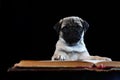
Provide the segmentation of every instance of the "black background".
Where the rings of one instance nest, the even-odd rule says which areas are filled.
[[[1,15],[2,19],[1,24],[1,50],[2,48],[0,55],[2,63],[1,68],[0,68],[2,72],[6,72],[8,68],[12,66],[12,65],[20,60],[25,59],[49,60],[53,54],[55,48],[55,44],[57,41],[58,37],[53,27],[61,18],[69,16],[78,16],[85,20],[89,23],[90,27],[85,35],[85,43],[91,55],[96,55],[109,57],[116,61],[116,60],[120,60],[119,56],[120,52],[119,48],[120,42],[119,36],[120,32],[119,28],[120,26],[120,20],[119,22],[120,16],[119,7],[117,3],[118,2],[87,2],[89,1],[83,2],[69,2],[71,3],[59,1],[55,3],[51,2],[45,2],[27,1],[25,0],[23,1],[2,2],[1,8],[0,9],[3,14]]]

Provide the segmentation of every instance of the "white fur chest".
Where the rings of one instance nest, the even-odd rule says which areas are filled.
[[[70,52],[83,52],[88,50],[86,48],[84,42],[79,42],[74,46],[69,46],[64,42],[61,40],[59,40],[56,45],[56,49],[64,50]]]

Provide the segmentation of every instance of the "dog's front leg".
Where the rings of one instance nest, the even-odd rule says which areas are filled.
[[[64,61],[69,59],[68,55],[64,52],[62,51],[56,50],[53,56],[52,57],[52,61],[57,60]]]

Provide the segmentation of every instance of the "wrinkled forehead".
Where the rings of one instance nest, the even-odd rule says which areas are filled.
[[[72,26],[74,26],[76,24],[81,26],[82,28],[83,26],[82,27],[82,22],[83,20],[81,18],[77,17],[67,17],[62,19],[62,24],[61,28],[62,28],[67,25]]]

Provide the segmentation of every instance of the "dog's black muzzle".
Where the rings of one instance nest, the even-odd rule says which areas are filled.
[[[61,30],[63,34],[62,36],[63,38],[69,46],[74,46],[81,38],[81,34],[82,36],[83,29],[79,27],[79,28],[72,27],[74,28],[70,27],[68,28],[66,27],[65,27]]]

